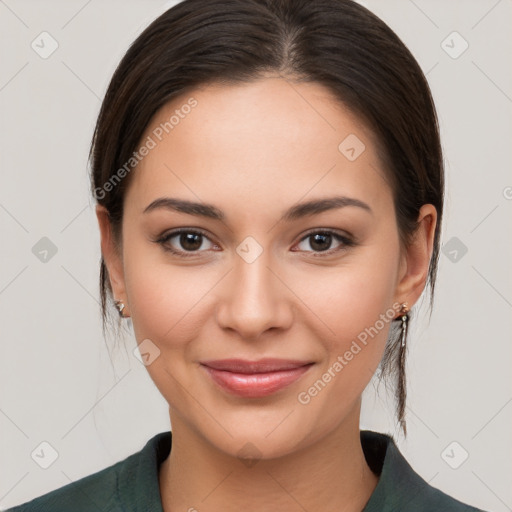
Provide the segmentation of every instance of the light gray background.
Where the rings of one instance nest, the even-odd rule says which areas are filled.
[[[126,350],[110,353],[102,337],[98,302],[99,236],[93,201],[88,195],[87,152],[100,102],[116,65],[138,32],[175,2],[110,0],[37,1],[0,0],[0,173],[0,255],[0,506],[7,508],[64,485],[114,463],[139,450],[153,434],[169,429],[167,405],[132,351],[137,342],[131,334],[126,335]],[[412,329],[408,366],[408,438],[398,437],[399,446],[415,470],[433,485],[463,501],[491,511],[512,511],[512,395],[511,382],[512,234],[511,115],[512,106],[511,51],[512,1],[377,0],[361,2],[385,20],[412,50],[429,79],[438,108],[446,160],[447,188],[443,244],[449,243],[441,257],[436,303],[430,325],[426,311]],[[393,403],[382,386],[377,396],[371,383],[365,392],[361,427],[397,435]],[[45,60],[30,46],[43,30],[49,32],[60,46]],[[49,469],[42,469],[30,456],[46,440],[59,454]],[[58,252],[44,263],[32,251],[42,237],[50,238]],[[470,46],[459,57],[465,42],[451,33],[456,30]],[[470,456],[455,470],[451,466],[461,462],[465,450]]]

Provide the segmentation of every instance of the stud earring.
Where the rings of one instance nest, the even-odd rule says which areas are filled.
[[[408,316],[409,308],[407,302],[401,304],[401,312],[400,310],[401,316],[401,323],[402,321],[401,330],[401,347],[405,347],[405,343],[407,334],[409,315]]]
[[[123,310],[125,307],[124,303],[122,301],[116,300],[114,302],[115,306],[118,310],[119,314],[124,319]]]

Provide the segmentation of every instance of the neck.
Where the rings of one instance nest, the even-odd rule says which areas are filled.
[[[318,510],[342,512],[361,512],[368,501],[379,480],[366,463],[360,440],[358,406],[357,413],[319,441],[297,452],[271,460],[257,460],[252,465],[243,463],[237,458],[218,450],[190,428],[178,417],[172,417],[173,442],[170,455],[161,465],[159,475],[160,490],[164,512],[174,512],[180,510],[218,512],[277,509],[286,512],[310,510]]]

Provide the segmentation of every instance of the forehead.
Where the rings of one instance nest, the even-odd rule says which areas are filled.
[[[281,211],[283,201],[295,202],[305,195],[316,197],[335,191],[347,195],[358,196],[377,207],[389,203],[391,195],[377,151],[373,133],[321,84],[291,82],[279,77],[269,77],[249,83],[232,85],[210,84],[176,98],[158,111],[145,130],[141,143],[151,140],[152,148],[135,169],[127,194],[130,198],[129,204],[141,212],[157,196],[172,195],[215,202],[215,198],[229,200],[230,204],[248,208],[248,203],[254,204],[257,198],[275,198],[277,211]]]

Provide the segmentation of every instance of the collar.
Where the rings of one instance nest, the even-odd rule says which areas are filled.
[[[479,511],[452,498],[430,485],[414,471],[397,447],[393,438],[389,435],[367,430],[360,430],[360,438],[365,458],[372,471],[379,476],[379,481],[362,512],[396,512],[402,510],[447,510],[461,512]],[[170,453],[172,442],[172,432],[166,431],[156,435],[149,440],[141,451],[129,457],[130,463],[122,467],[118,481],[118,495],[125,510],[141,512],[163,512],[159,487],[158,473],[160,465]]]

